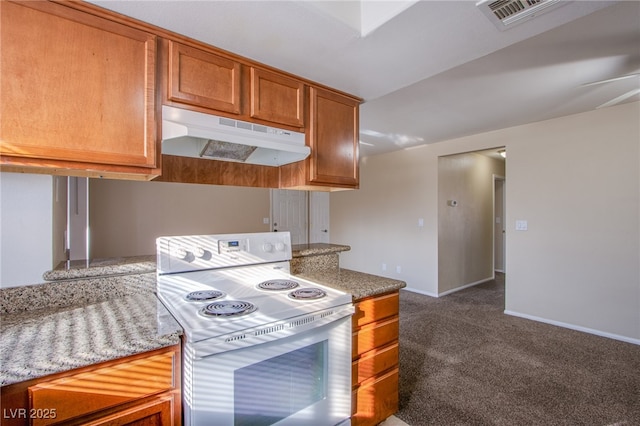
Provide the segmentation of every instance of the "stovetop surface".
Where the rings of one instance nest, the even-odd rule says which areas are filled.
[[[351,295],[289,274],[289,262],[274,263],[221,269],[187,272],[158,276],[157,286],[158,296],[183,328],[188,341],[194,342],[276,322],[351,303]],[[247,302],[255,306],[255,310],[249,314],[234,316],[205,316],[200,311],[208,305],[219,301],[228,301]],[[295,289],[277,290],[265,290],[258,288],[258,284],[272,280],[282,280],[293,281],[299,284]],[[216,290],[223,293],[223,296],[212,301],[192,301],[185,298],[190,292]],[[293,299],[290,295],[293,291],[309,289],[320,289],[326,296],[307,300]],[[317,296],[317,292],[303,292],[311,293]]]

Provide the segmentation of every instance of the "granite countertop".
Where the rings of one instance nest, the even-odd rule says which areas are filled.
[[[402,281],[342,268],[334,270],[316,271],[297,274],[298,276],[350,293],[354,301],[391,292],[406,287],[406,283]]]
[[[0,385],[7,385],[177,344],[183,331],[155,295],[155,256],[143,256],[134,258],[122,258],[93,261],[88,265],[84,262],[65,264],[45,274],[45,279],[54,282],[0,290]],[[306,272],[297,275],[349,293],[354,301],[398,290],[406,286],[405,282],[341,268]],[[317,243],[293,246],[294,258],[336,253],[349,250],[349,246]]]
[[[155,273],[77,279],[0,290],[0,385],[7,385],[116,359],[180,343],[181,328],[155,295]]]
[[[66,280],[80,278],[122,275],[156,272],[156,255],[148,255],[146,256],[140,256],[124,257],[101,259],[93,259],[89,261],[81,260],[66,262],[62,262],[53,270],[45,272],[43,275],[44,281],[49,281]]]
[[[292,257],[301,257],[325,254],[336,253],[347,251],[351,250],[351,246],[325,243],[309,243],[307,244],[300,244],[292,245]]]

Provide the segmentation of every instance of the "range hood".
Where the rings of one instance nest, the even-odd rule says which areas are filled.
[[[238,162],[261,165],[278,166],[303,160],[310,155],[310,148],[305,145],[305,134],[213,115],[162,105],[162,153],[170,155]]]

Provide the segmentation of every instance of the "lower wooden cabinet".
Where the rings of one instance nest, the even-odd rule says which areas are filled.
[[[71,425],[144,425],[172,426],[181,424],[180,361],[180,345],[157,350],[97,365],[3,387],[2,392],[3,415],[0,422],[2,426],[25,425],[41,426],[58,424]]]
[[[353,330],[352,353],[353,357],[352,372],[353,391],[352,396],[352,426],[371,425],[376,425],[395,413],[398,409],[399,333],[399,291],[365,299],[356,302],[353,320]]]

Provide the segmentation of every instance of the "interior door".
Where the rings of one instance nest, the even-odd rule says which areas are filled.
[[[308,195],[307,191],[271,189],[272,231],[276,232],[289,231],[291,235],[291,244],[306,244],[308,241]]]
[[[311,191],[309,194],[309,243],[329,243],[330,239],[329,216],[329,198],[330,194],[326,192]]]

